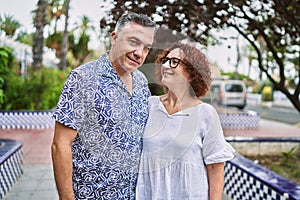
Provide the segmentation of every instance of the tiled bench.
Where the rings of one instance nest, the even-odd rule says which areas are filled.
[[[0,129],[11,129],[15,128],[22,129],[40,129],[54,127],[55,122],[52,117],[53,111],[5,111],[0,113]],[[258,113],[251,111],[238,111],[234,112],[230,112],[226,113],[221,112],[219,115],[222,127],[228,129],[253,129],[258,128],[260,117]]]
[[[22,147],[22,143],[14,140],[8,139],[0,139],[0,198],[1,200],[23,173],[23,160]]]
[[[221,112],[219,113],[219,117],[221,122],[222,128],[229,129],[254,129],[258,128],[259,124],[260,118],[259,114],[253,111],[237,111],[235,112],[231,112],[225,113]]]
[[[252,163],[254,162],[238,154],[236,154],[235,158],[225,164],[225,183],[224,192],[230,199],[235,200],[254,200],[300,200],[300,185],[297,184],[273,172],[258,164]]]

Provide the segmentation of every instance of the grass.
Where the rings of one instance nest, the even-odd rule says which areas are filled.
[[[292,148],[290,151],[286,152],[282,152],[278,154],[274,155],[266,155],[248,156],[244,156],[247,158],[251,160],[257,160],[259,164],[276,173],[290,180],[291,180],[300,185],[300,150],[296,151],[296,148]]]

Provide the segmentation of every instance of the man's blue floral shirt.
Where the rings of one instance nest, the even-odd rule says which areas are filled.
[[[72,145],[73,167],[73,185],[76,199],[134,199],[134,196],[141,151],[141,139],[148,116],[148,98],[150,94],[145,76],[138,70],[132,73],[133,77],[133,94],[131,95],[126,89],[125,85],[114,71],[108,58],[107,52],[103,56],[96,60],[81,66],[71,72],[64,85],[54,116],[55,120],[62,124],[77,130],[78,133]]]

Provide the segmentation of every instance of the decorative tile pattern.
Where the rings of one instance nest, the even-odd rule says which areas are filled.
[[[52,118],[53,112],[51,111],[45,111],[41,112],[35,111],[14,111],[10,112],[0,112],[0,129],[15,129],[13,128],[22,129],[41,129],[45,128],[54,127],[54,123],[55,123],[54,119]]]
[[[297,184],[274,173],[259,165],[237,154],[234,159],[225,163],[225,184],[224,191],[231,199],[236,200],[244,199],[249,200],[255,199],[260,200],[270,199],[271,200],[296,200],[300,199],[300,185]],[[22,129],[43,128],[54,127],[53,111],[47,111],[45,112],[0,112],[0,129],[18,128]],[[22,145],[21,145],[15,149],[13,154],[5,157],[2,151],[3,149],[0,143],[0,199],[1,199],[23,172],[22,159]],[[233,128],[242,129],[257,128],[259,121],[259,115],[254,113],[237,115],[231,115],[228,113],[224,114],[220,114],[221,123],[223,128]],[[242,117],[243,121],[239,118]]]
[[[22,145],[20,142],[12,140],[6,139],[1,139],[0,142],[0,199],[2,199],[5,195],[19,178],[23,173],[23,158]]]
[[[222,127],[228,129],[253,129],[258,128],[260,118],[258,113],[251,111],[239,111],[241,112],[233,113],[220,113],[219,115]]]
[[[237,154],[235,158],[225,164],[225,182],[224,193],[228,195],[232,200],[241,200],[239,199],[248,200],[300,200],[300,185],[297,184],[276,174],[257,164]]]
[[[40,129],[54,127],[55,120],[52,117],[54,111],[44,111],[40,112],[36,111],[13,111],[9,112],[0,112],[0,129],[11,129],[15,128],[22,129]],[[229,129],[253,129],[258,128],[260,118],[258,113],[252,112],[224,113],[226,114],[219,113],[220,120],[221,122],[222,128]]]

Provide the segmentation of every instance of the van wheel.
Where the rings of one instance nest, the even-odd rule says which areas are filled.
[[[236,108],[243,110],[245,106],[245,105],[241,106],[239,106]]]

